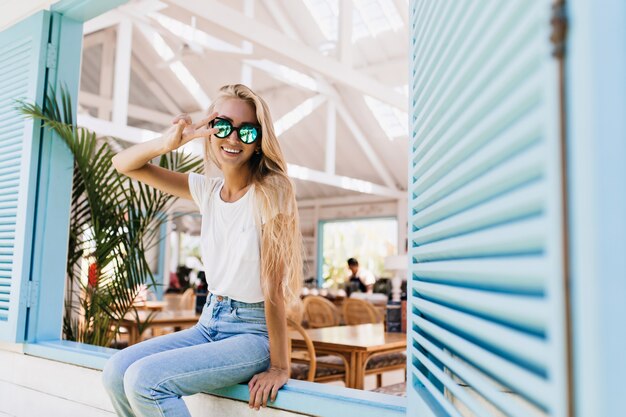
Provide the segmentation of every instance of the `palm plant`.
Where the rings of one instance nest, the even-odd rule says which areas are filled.
[[[66,297],[63,330],[65,339],[102,346],[109,346],[118,335],[120,320],[128,314],[134,314],[139,321],[139,315],[133,304],[142,285],[157,286],[145,255],[147,250],[158,243],[160,225],[166,220],[167,214],[176,198],[119,174],[112,165],[111,160],[115,153],[107,142],[98,142],[95,133],[73,124],[71,96],[62,87],[59,104],[56,92],[52,91],[46,98],[43,108],[23,101],[18,101],[17,109],[26,116],[43,122],[45,127],[53,130],[68,146],[74,157],[74,169],[68,249]],[[179,152],[173,152],[161,156],[158,162],[161,167],[181,172],[202,171],[202,159]],[[89,259],[88,280],[82,279],[85,259]],[[140,326],[151,320],[149,316]]]

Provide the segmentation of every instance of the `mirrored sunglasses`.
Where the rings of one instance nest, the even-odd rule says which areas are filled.
[[[240,140],[246,144],[253,144],[261,135],[260,127],[252,124],[245,123],[238,127],[234,127],[228,119],[216,118],[209,123],[210,127],[218,129],[218,131],[215,136],[222,139],[226,138],[235,130]]]

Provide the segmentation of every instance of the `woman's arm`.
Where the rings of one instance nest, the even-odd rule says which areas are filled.
[[[160,137],[147,142],[135,145],[116,154],[112,159],[112,163],[118,172],[172,195],[192,200],[188,184],[188,174],[169,170],[147,163],[154,158],[174,150],[193,139],[199,137],[209,137],[215,129],[201,129],[213,118],[211,117],[193,125],[189,116],[181,115],[173,120],[173,125]]]
[[[268,398],[273,402],[276,400],[277,392],[287,381],[289,377],[289,353],[287,327],[285,307],[282,291],[275,291],[271,301],[267,296],[265,300],[265,316],[266,316],[270,348],[270,368],[265,372],[255,375],[249,382],[250,397],[249,404],[250,408],[260,409],[260,406],[267,407]]]
[[[171,195],[191,200],[192,198],[189,188],[187,173],[181,173],[170,170],[148,163],[152,159],[167,152],[162,146],[161,137],[147,142],[135,145],[120,152],[113,157],[112,162],[117,171],[127,176]]]

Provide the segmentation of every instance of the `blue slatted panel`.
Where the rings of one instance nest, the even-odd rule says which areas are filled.
[[[560,156],[558,137],[557,74],[549,43],[550,0],[471,1],[467,0],[411,1],[411,89],[411,135],[409,172],[410,258],[409,311],[409,415],[492,416],[561,416],[566,414],[566,394]]]
[[[42,104],[50,16],[48,12],[40,12],[0,33],[0,128],[0,340],[21,341],[23,337],[28,295],[25,287],[29,277],[33,227],[34,197],[36,186],[36,167],[40,133],[33,123],[14,110],[14,99],[24,99]]]

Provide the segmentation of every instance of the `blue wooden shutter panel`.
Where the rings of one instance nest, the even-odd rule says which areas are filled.
[[[411,1],[410,140],[409,187],[410,243],[408,404],[408,415],[493,416],[564,416],[566,407],[562,249],[560,152],[558,137],[557,71],[550,53],[549,26],[551,3],[547,0],[480,1]]]
[[[0,340],[19,342],[24,340],[27,304],[31,300],[28,289],[32,244],[37,161],[39,146],[40,128],[31,120],[27,120],[14,109],[14,99],[24,99],[41,105],[43,100],[50,14],[44,11],[34,15],[0,33],[0,129]]]

